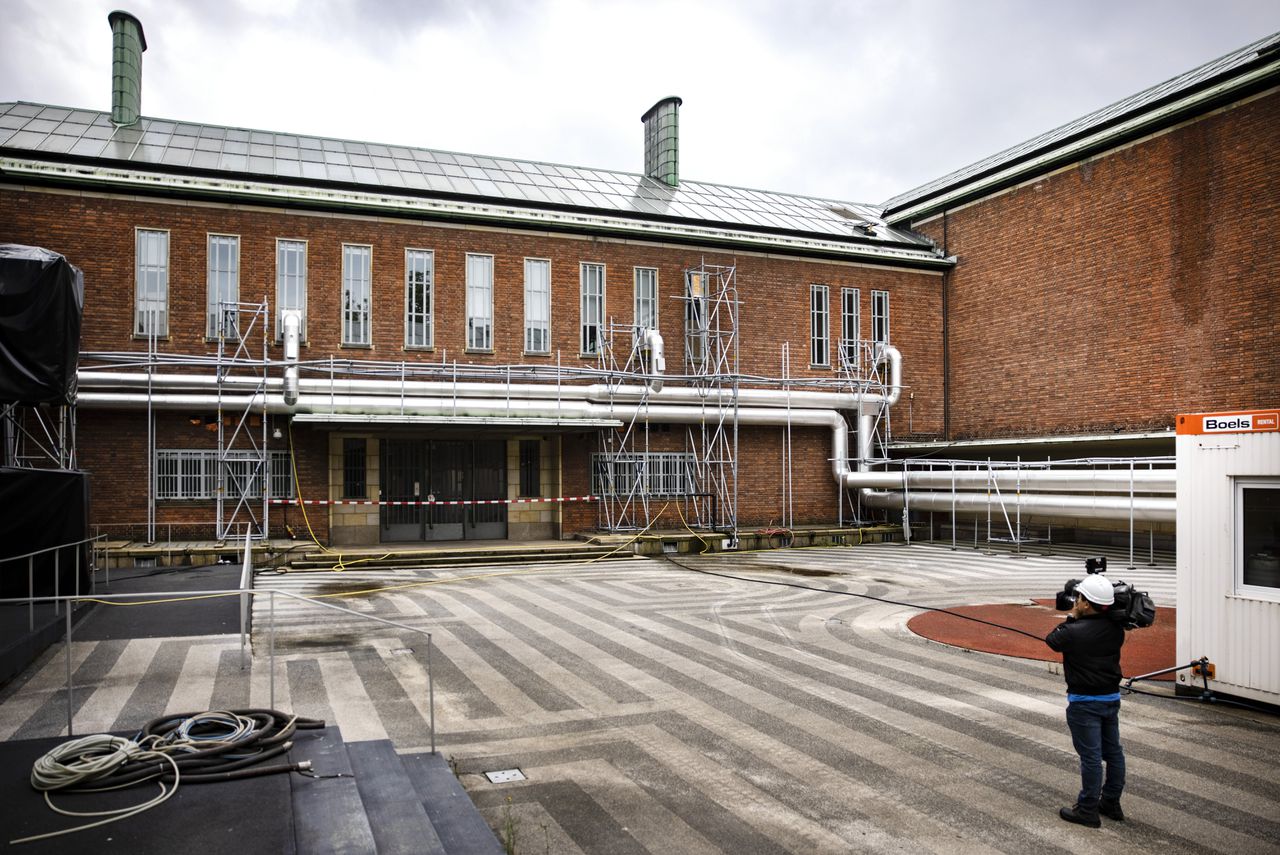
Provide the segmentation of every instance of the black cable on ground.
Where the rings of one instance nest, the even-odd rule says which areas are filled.
[[[1043,642],[1043,637],[1015,628],[952,611],[945,608],[927,606],[850,591],[842,591],[791,582],[775,581],[741,576],[693,567],[676,560],[669,555],[663,555],[665,560],[683,569],[716,577],[759,584],[793,588],[815,592],[854,597],[926,611],[940,612],[951,616],[1015,633]],[[1242,701],[1211,694],[1207,696],[1190,696],[1168,695],[1136,689],[1127,685],[1122,691],[1168,700],[1183,701],[1196,701],[1229,705],[1274,716],[1274,711]]]
[[[863,593],[815,587],[798,583],[767,580],[741,576],[693,567],[679,562],[665,554],[664,559],[677,566],[690,571],[733,580],[800,589],[816,592],[854,597],[926,611],[940,612],[951,616],[1015,633],[1040,641],[1045,640],[1041,636],[1019,629],[955,612],[945,608],[927,606],[885,598]]]
[[[298,729],[322,729],[326,722],[271,710],[251,709],[186,713],[161,717],[150,721],[131,739],[105,734],[92,735],[64,742],[35,761],[31,774],[32,788],[43,792],[48,807],[61,814],[80,817],[108,817],[71,828],[10,841],[16,843],[45,839],[132,817],[169,799],[181,784],[221,782],[288,772],[309,772],[310,760],[265,766],[263,762],[284,754],[293,747],[292,738]],[[159,784],[160,794],[139,805],[111,811],[83,812],[59,807],[50,799],[50,792],[96,792],[126,788],[149,782]]]

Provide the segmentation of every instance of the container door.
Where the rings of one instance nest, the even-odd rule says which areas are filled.
[[[423,442],[412,440],[388,440],[381,442],[381,497],[383,501],[418,501],[424,498],[427,475]],[[383,542],[409,542],[423,540],[426,517],[426,508],[416,505],[401,506],[382,504],[380,508],[381,538]]]
[[[470,498],[477,500],[507,499],[506,442],[501,440],[491,441],[477,441],[472,444],[473,458],[470,481]],[[507,535],[507,504],[477,504],[468,506],[467,526],[466,539],[505,539]]]
[[[470,443],[463,441],[432,441],[426,444],[430,461],[429,494],[423,498],[433,497],[437,502],[462,500],[466,497],[464,491]],[[459,540],[464,537],[465,506],[436,504],[427,508],[426,529],[423,539],[428,541]]]

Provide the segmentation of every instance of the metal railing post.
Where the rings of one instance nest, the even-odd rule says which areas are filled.
[[[59,562],[60,548],[54,551],[54,598],[60,597],[60,579]],[[58,598],[54,600],[55,607],[54,612],[56,616],[59,612],[61,602]]]
[[[66,685],[67,715],[67,733],[69,737],[74,735],[73,728],[73,693],[72,660],[72,624],[71,615],[72,609],[69,605],[65,610]]]
[[[274,657],[275,639],[275,590],[272,589],[269,595],[270,610],[269,627],[269,709],[275,709],[275,661]]]
[[[429,708],[431,752],[436,754],[436,737],[434,695],[433,662],[433,652],[434,644],[432,635],[428,634],[427,663],[429,699]]]
[[[1135,569],[1134,556],[1134,460],[1130,459],[1129,493],[1129,563],[1127,569],[1131,570]]]
[[[28,557],[28,594],[29,631],[34,631],[34,575],[33,570],[34,554]]]
[[[80,579],[79,575],[80,559],[80,547],[78,544],[74,553],[75,557],[74,562],[75,595],[78,597],[80,594]]]

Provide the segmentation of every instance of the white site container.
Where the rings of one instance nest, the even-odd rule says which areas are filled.
[[[1177,663],[1182,665],[1206,655],[1217,673],[1208,685],[1213,691],[1280,705],[1280,410],[1180,415],[1177,426]],[[1179,687],[1202,687],[1204,681],[1184,670],[1177,675]]]

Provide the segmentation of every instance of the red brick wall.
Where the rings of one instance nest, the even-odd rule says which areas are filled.
[[[955,438],[1166,428],[1179,412],[1256,408],[1280,403],[1280,363],[1274,339],[1280,306],[1280,257],[1268,245],[1280,226],[1280,94],[1272,93],[949,214],[946,223],[947,250],[960,260],[950,279],[951,432]],[[920,227],[941,244],[944,233],[941,217]]]
[[[523,260],[526,256],[552,259],[552,343],[566,366],[596,367],[598,359],[579,357],[579,262],[606,264],[606,312],[619,325],[633,320],[633,266],[659,268],[659,326],[667,343],[668,373],[683,372],[683,270],[703,264],[738,265],[740,368],[745,374],[781,375],[781,342],[790,341],[792,377],[832,377],[833,369],[809,367],[810,283],[829,285],[831,360],[840,334],[841,287],[861,288],[861,334],[871,336],[871,290],[891,292],[892,340],[904,353],[904,381],[909,389],[893,418],[896,434],[938,435],[942,426],[940,276],[902,270],[774,257],[704,252],[695,248],[348,217],[7,188],[0,184],[0,241],[36,244],[62,253],[85,272],[86,304],[82,348],[89,351],[145,350],[146,342],[132,338],[135,227],[162,228],[170,231],[170,338],[159,345],[161,353],[211,353],[215,346],[205,341],[207,234],[237,234],[241,237],[240,292],[242,300],[275,299],[275,242],[278,237],[308,241],[308,340],[303,359],[340,358],[421,361],[455,360],[480,364],[555,363],[556,357],[523,354]],[[79,438],[84,460],[128,473],[129,489],[118,483],[95,485],[95,514],[99,520],[145,521],[145,425],[143,416],[85,413]],[[342,243],[372,244],[372,349],[339,346]],[[404,248],[432,249],[435,254],[435,352],[404,350]],[[465,353],[465,255],[470,252],[495,255],[494,354]],[[813,497],[802,500],[797,481],[797,520],[832,522],[836,511],[829,475],[823,474]],[[777,434],[750,431],[739,452],[744,465],[761,456],[767,473],[778,470]],[[317,478],[312,489],[303,474],[304,494],[323,496],[325,456],[323,437],[317,434],[298,461]],[[796,444],[797,476],[809,464],[825,473],[831,448],[826,439]],[[566,533],[596,525],[595,507],[565,506]],[[568,495],[587,490],[586,461],[576,473],[573,454],[566,453],[565,489]],[[165,519],[213,519],[212,509],[161,505]],[[775,498],[742,516],[764,524],[781,516]],[[759,483],[761,497],[777,495],[777,484]],[[302,535],[299,512],[291,509],[288,522]],[[312,525],[324,530],[323,514],[311,513]],[[171,414],[175,423],[185,424],[185,414]],[[596,449],[594,434],[585,447]]]

